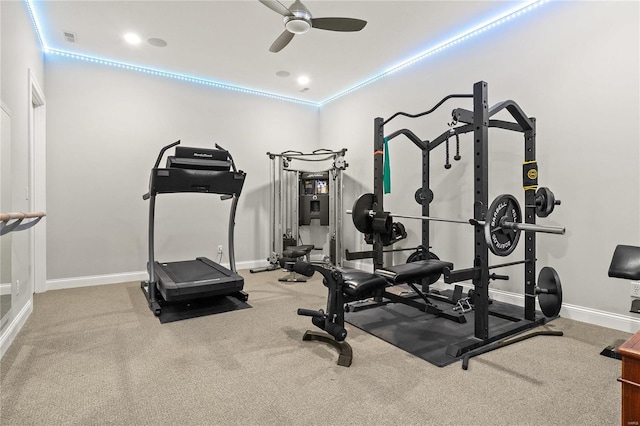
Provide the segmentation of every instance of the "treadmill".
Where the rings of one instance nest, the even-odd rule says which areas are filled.
[[[165,169],[159,167],[162,158],[167,150],[180,144],[179,140],[162,148],[150,175],[149,192],[142,196],[144,200],[150,200],[149,211],[149,231],[148,241],[149,261],[147,265],[149,280],[141,283],[141,287],[147,299],[149,307],[155,316],[160,316],[163,302],[181,302],[215,296],[232,296],[243,301],[248,300],[248,294],[243,292],[244,280],[236,271],[234,249],[234,235],[235,217],[238,201],[247,173],[237,170],[232,157],[228,152],[217,144],[215,149],[184,147],[176,147],[174,156],[168,156]],[[154,221],[156,194],[185,193],[220,194],[222,200],[232,199],[229,218],[228,231],[229,269],[205,257],[199,257],[193,260],[170,262],[156,262],[154,252]]]

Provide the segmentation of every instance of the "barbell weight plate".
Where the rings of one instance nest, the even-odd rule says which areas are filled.
[[[487,212],[484,228],[486,243],[493,254],[500,256],[507,256],[512,253],[517,245],[520,235],[520,230],[504,228],[501,226],[501,222],[521,223],[521,212],[519,204],[516,198],[509,194],[502,194],[495,199],[491,204]]]
[[[541,310],[546,317],[554,317],[558,315],[561,309],[562,301],[562,291],[561,282],[558,274],[553,267],[545,267],[540,270],[537,286],[545,291],[538,294],[539,303]]]
[[[432,202],[434,198],[434,196],[433,192],[429,189],[418,188],[415,193],[414,196],[415,201],[420,205],[422,205],[424,200],[426,200],[428,204]]]
[[[369,211],[373,210],[373,205],[375,197],[373,193],[366,193],[358,197],[354,203],[352,210],[352,220],[356,229],[362,233],[367,234],[373,233],[372,219],[369,215]]]
[[[388,212],[377,212],[373,217],[371,223],[372,228],[373,232],[383,235],[390,235],[392,231],[392,224],[393,226],[392,218]]]
[[[555,197],[553,193],[549,188],[545,187],[540,187],[536,192],[535,198],[536,202],[536,215],[539,217],[546,217],[550,215],[553,211],[555,207]]]

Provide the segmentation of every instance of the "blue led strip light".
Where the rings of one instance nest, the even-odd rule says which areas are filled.
[[[46,45],[42,37],[40,29],[40,24],[36,15],[33,7],[31,3],[32,0],[27,0],[25,1],[27,8],[28,12],[32,21],[39,43],[43,50],[46,50]]]
[[[413,64],[486,31],[494,28],[508,21],[534,9],[551,0],[531,0],[516,8],[500,15],[463,33],[433,47],[410,59],[392,67],[381,73],[336,94],[319,103],[283,96],[245,87],[232,85],[188,75],[154,69],[110,60],[102,58],[81,55],[61,50],[48,48],[46,42],[42,37],[40,29],[40,24],[32,4],[33,0],[24,0],[30,15],[39,41],[45,54],[54,54],[71,58],[125,69],[217,88],[270,98],[310,106],[321,107],[336,99],[353,92],[390,75]]]
[[[334,95],[319,103],[321,107],[336,99],[360,89],[370,84],[426,58],[442,51],[457,44],[465,41],[481,33],[494,28],[533,9],[551,0],[532,0],[514,10],[512,10],[492,19],[446,41],[437,45],[410,59],[392,67],[385,71]]]
[[[219,82],[212,80],[166,71],[119,62],[101,58],[77,54],[61,50],[47,48],[44,53],[53,54],[65,57],[99,64],[112,66],[118,68],[135,71],[148,74],[197,84],[222,89],[229,90],[252,95],[256,95],[310,106],[319,107],[319,104],[314,102],[292,98],[270,93]]]

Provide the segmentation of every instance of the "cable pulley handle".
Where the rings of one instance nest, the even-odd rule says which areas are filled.
[[[445,146],[445,163],[444,168],[446,169],[450,169],[451,167],[450,160],[449,141],[449,136],[447,136]]]

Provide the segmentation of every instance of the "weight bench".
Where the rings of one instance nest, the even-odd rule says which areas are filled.
[[[424,280],[431,284],[437,281],[445,269],[452,270],[454,266],[453,263],[436,259],[425,259],[408,263],[377,269],[375,275],[385,278],[389,286],[405,284],[409,286],[416,295],[410,297],[404,296],[385,290],[381,296],[385,300],[372,303],[364,308],[380,306],[389,303],[401,303],[415,308],[427,313],[442,317],[460,323],[466,323],[466,317],[461,313],[454,314],[441,309],[431,302],[430,298],[444,302],[454,304],[461,298],[462,286],[457,286],[452,299],[433,293],[426,294],[416,287],[416,283],[420,283]]]
[[[279,261],[281,267],[285,268],[285,264],[297,262],[300,258],[305,257],[307,262],[310,262],[310,252],[314,249],[314,245],[301,245],[299,246],[290,246],[285,248]],[[306,282],[306,279],[299,277],[292,269],[289,274],[277,280],[281,282]]]
[[[303,337],[303,341],[321,341],[329,344],[336,348],[339,354],[337,365],[348,367],[351,365],[353,356],[351,346],[345,341],[347,334],[344,324],[344,304],[348,302],[382,295],[388,283],[386,279],[377,275],[357,270],[350,270],[342,271],[304,262],[298,262],[294,264],[290,263],[284,264],[285,268],[310,278],[316,271],[323,275],[323,283],[328,289],[327,313],[321,310],[298,309],[297,315],[310,316],[314,325],[327,333],[323,333],[307,330]]]
[[[618,245],[615,249],[608,272],[609,277],[631,280],[640,280],[640,247],[625,245]],[[618,346],[625,341],[621,340],[607,347],[601,352],[601,355],[617,359],[621,359],[620,355],[617,351]],[[632,303],[630,312],[635,313],[640,313],[640,299],[635,299]]]
[[[316,271],[323,275],[323,283],[328,289],[327,313],[321,310],[298,309],[298,315],[311,316],[313,324],[328,334],[307,330],[303,337],[304,341],[317,340],[330,344],[338,350],[339,354],[338,365],[349,367],[352,361],[352,350],[349,344],[344,341],[347,335],[344,322],[345,303],[363,300],[372,298],[378,300],[387,299],[393,302],[403,303],[425,312],[441,316],[462,323],[466,322],[464,315],[454,315],[444,312],[431,303],[424,294],[415,287],[413,281],[432,278],[441,275],[445,268],[453,269],[453,263],[431,259],[380,269],[373,273],[349,269],[345,270],[330,269],[304,262],[286,263],[282,267],[310,278]],[[407,297],[403,297],[386,291],[387,286],[396,284],[408,284],[424,302],[424,304]],[[389,302],[373,303],[370,307],[380,306]]]

